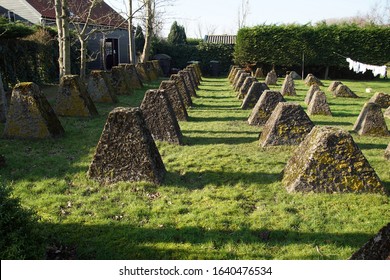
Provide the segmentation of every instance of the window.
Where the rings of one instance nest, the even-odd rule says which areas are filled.
[[[8,11],[8,16],[9,22],[15,22],[15,16],[14,12],[10,11]]]

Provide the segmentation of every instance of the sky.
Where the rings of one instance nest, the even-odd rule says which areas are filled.
[[[390,0],[325,0],[321,1],[309,0],[249,0],[249,13],[247,16],[245,25],[249,27],[261,24],[282,24],[295,23],[299,24],[314,23],[325,19],[349,17],[366,14],[377,2],[384,6]],[[173,3],[160,8],[164,13],[164,25],[161,34],[165,38],[169,33],[170,27],[175,20],[186,29],[186,34],[188,38],[202,38],[209,33],[213,33],[216,35],[226,34],[233,35],[237,33],[238,27],[238,13],[242,0],[169,0]],[[126,11],[127,9],[123,3],[125,0],[104,0],[118,11]],[[133,0],[134,6],[139,1]]]

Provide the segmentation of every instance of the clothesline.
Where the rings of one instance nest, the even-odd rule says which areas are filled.
[[[354,71],[356,73],[362,73],[364,74],[367,70],[371,70],[374,76],[380,75],[382,76],[386,76],[387,72],[387,68],[386,65],[380,66],[367,64],[352,60],[351,58],[344,56],[335,52],[334,53],[336,54],[346,59],[346,60],[349,64],[349,69]]]

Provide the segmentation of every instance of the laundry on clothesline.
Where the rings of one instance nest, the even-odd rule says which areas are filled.
[[[346,58],[346,60],[349,64],[349,69],[352,70],[357,73],[362,73],[364,74],[367,70],[371,70],[374,76],[380,75],[382,76],[386,76],[387,70],[387,69],[386,65],[381,66],[365,64],[357,61],[355,61],[350,58]]]

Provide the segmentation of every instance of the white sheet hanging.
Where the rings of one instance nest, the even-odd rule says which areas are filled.
[[[349,64],[349,69],[354,71],[356,73],[362,73],[364,74],[367,70],[371,70],[374,76],[380,75],[382,76],[386,76],[387,68],[385,65],[381,66],[365,64],[357,61],[352,60],[351,58],[347,58],[346,60]]]

